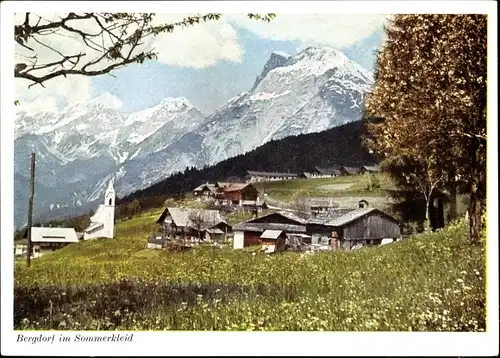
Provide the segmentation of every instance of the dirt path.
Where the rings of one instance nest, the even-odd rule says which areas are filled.
[[[354,184],[352,183],[345,183],[341,184],[337,184],[323,185],[316,187],[316,189],[321,190],[345,190],[349,188]]]

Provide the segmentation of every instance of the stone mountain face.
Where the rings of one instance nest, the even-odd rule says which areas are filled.
[[[273,53],[251,91],[243,93],[230,100],[227,104],[208,117],[206,122],[198,131],[204,138],[202,145],[203,157],[207,159],[209,164],[214,164],[232,156],[252,150],[268,141],[294,135],[323,131],[332,127],[360,119],[363,95],[371,87],[373,80],[371,73],[349,59],[340,51],[329,48],[309,47],[293,57],[284,54]]]
[[[50,213],[49,207],[59,204],[74,208],[87,208],[101,201],[108,181],[114,179],[118,197],[146,187],[186,167],[211,165],[233,156],[252,150],[271,140],[301,134],[317,132],[360,119],[363,95],[372,85],[372,74],[337,50],[321,47],[310,47],[293,56],[279,52],[273,52],[251,90],[233,98],[207,117],[184,98],[167,98],[154,107],[128,114],[107,107],[96,102],[82,103],[67,108],[57,113],[50,112],[30,113],[18,111],[15,123],[15,192],[18,199],[26,197],[29,174],[29,155],[34,150],[37,156],[36,179],[40,189],[35,196],[35,214],[43,218]],[[15,211],[16,226],[24,224],[28,205],[18,202]]]

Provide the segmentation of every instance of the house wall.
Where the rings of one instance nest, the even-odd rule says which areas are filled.
[[[401,234],[400,228],[398,224],[380,213],[374,212],[376,213],[371,213],[359,219],[344,226],[342,232],[343,230],[342,238],[347,240],[366,239],[400,238]]]
[[[254,201],[257,199],[258,195],[258,190],[252,186],[248,186],[250,187],[246,187],[239,191],[235,191],[225,192],[223,194],[223,199],[231,201],[251,200]]]
[[[325,174],[315,173],[311,173],[311,176],[315,178],[329,178],[336,177],[336,175],[334,174]]]
[[[295,179],[297,178],[293,176],[251,176],[248,181],[248,182],[252,183],[256,182],[271,181],[290,180]]]
[[[242,231],[234,231],[233,242],[233,248],[236,249],[242,249],[244,246],[244,232]]]
[[[255,232],[245,231],[244,234],[244,247],[246,247],[254,245],[261,245],[261,240],[260,236],[263,234],[260,232]]]
[[[328,242],[331,236],[333,229],[333,228],[322,225],[312,224],[308,224],[306,227],[306,232],[307,234],[312,236],[311,241],[312,244],[316,244]]]

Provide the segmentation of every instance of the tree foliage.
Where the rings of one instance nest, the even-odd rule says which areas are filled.
[[[378,53],[374,87],[366,102],[366,116],[373,119],[367,126],[366,144],[384,159],[381,167],[391,173],[401,187],[412,187],[424,195],[428,206],[433,194],[438,190],[465,188],[470,196],[470,236],[472,241],[478,241],[480,233],[479,226],[486,189],[486,92],[487,19],[482,15],[398,15],[391,19],[386,29],[387,40]]]
[[[201,240],[201,233],[202,229],[206,226],[209,225],[209,219],[205,216],[205,212],[202,210],[192,210],[188,215],[189,220],[191,221],[198,234],[198,239]]]
[[[73,75],[96,76],[108,73],[132,63],[142,63],[147,60],[156,59],[158,54],[150,46],[150,40],[161,33],[172,33],[175,29],[193,26],[203,22],[219,20],[222,14],[212,13],[200,15],[188,16],[175,23],[158,23],[155,18],[156,14],[152,13],[70,13],[58,15],[56,19],[49,19],[45,16],[27,12],[22,22],[15,25],[14,30],[14,39],[16,43],[16,61],[14,71],[15,77],[31,81],[30,87],[36,84],[42,85],[48,80],[61,76]],[[76,50],[57,47],[53,41],[59,37],[67,37],[81,42],[81,46],[76,46]],[[248,14],[249,18],[269,22],[274,18],[275,14]],[[39,55],[40,49],[49,50],[46,56]]]

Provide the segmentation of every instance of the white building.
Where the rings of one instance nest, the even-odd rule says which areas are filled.
[[[36,258],[42,255],[44,252],[53,251],[73,243],[77,243],[79,240],[77,234],[73,228],[63,228],[41,227],[32,227],[31,231],[32,253],[31,257]],[[27,252],[27,245],[15,245],[15,255],[25,255]],[[27,229],[23,237],[27,238]]]
[[[97,238],[114,238],[114,225],[115,203],[115,192],[113,187],[113,183],[114,182],[110,181],[105,193],[104,204],[100,204],[96,212],[90,219],[91,223],[84,233],[84,240],[92,239]]]

